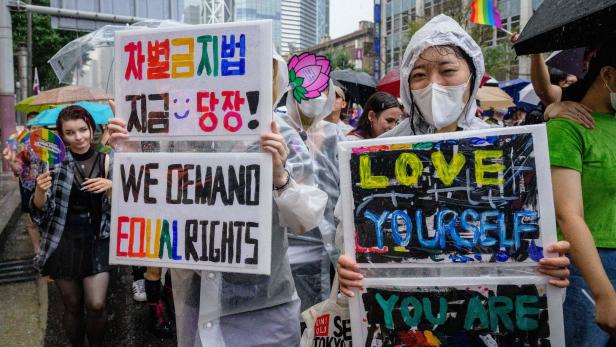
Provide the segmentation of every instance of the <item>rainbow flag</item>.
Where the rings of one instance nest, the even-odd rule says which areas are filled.
[[[24,129],[18,136],[17,138],[17,142],[20,144],[25,143],[29,143],[29,140],[30,132],[28,129]]]
[[[495,5],[495,0],[473,0],[471,6],[472,11],[470,19],[470,22],[483,25],[489,25],[500,29],[502,26],[500,15]]]

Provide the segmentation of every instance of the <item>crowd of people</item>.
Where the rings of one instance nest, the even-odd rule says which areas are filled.
[[[159,336],[171,336],[174,322],[178,346],[298,345],[301,333],[300,310],[315,298],[326,299],[334,271],[338,272],[341,292],[352,297],[356,288],[362,288],[362,275],[353,258],[341,254],[340,225],[336,212],[340,194],[337,143],[345,141],[485,129],[506,124],[485,122],[479,114],[476,97],[485,70],[481,48],[453,19],[439,14],[418,30],[409,42],[401,62],[400,100],[386,92],[376,92],[365,103],[354,127],[340,116],[348,98],[343,88],[331,81],[320,97],[299,103],[292,98],[286,98],[286,113],[274,112],[270,131],[256,145],[272,156],[274,199],[272,217],[272,262],[270,276],[168,269],[165,287],[161,288],[162,268],[133,269],[135,300],[146,301],[151,308],[151,331]],[[616,182],[616,146],[611,140],[611,129],[616,130],[616,38],[610,37],[586,56],[586,76],[578,81],[565,75],[551,79],[541,55],[532,56],[532,83],[543,105],[538,117],[518,111],[507,125],[513,126],[547,122],[552,180],[560,240],[545,249],[561,256],[541,259],[538,271],[551,277],[550,284],[567,290],[563,306],[567,346],[607,346],[616,331],[616,205],[610,182]],[[105,301],[109,278],[109,224],[113,153],[97,152],[93,137],[96,126],[87,111],[77,105],[63,109],[55,127],[69,149],[63,163],[55,170],[43,172],[31,154],[4,149],[4,156],[21,182],[24,212],[32,218],[28,228],[36,254],[35,267],[52,278],[60,290],[65,309],[63,319],[65,332],[73,345],[100,345],[106,320]],[[293,246],[309,248],[308,243],[323,258],[316,263],[317,285],[305,285],[301,266],[287,250]],[[123,120],[114,117],[108,124],[109,145],[116,150],[134,149]],[[288,88],[286,62],[276,54],[272,56],[275,107]],[[593,295],[596,307],[584,304],[583,290]]]

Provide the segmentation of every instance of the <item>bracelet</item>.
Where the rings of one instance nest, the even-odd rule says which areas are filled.
[[[285,188],[289,185],[291,176],[289,171],[286,168],[284,169],[287,174],[287,179],[285,183],[281,186],[279,187],[275,187],[277,186],[273,185],[273,189],[276,191],[283,190]]]

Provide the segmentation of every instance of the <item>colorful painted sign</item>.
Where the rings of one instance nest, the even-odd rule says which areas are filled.
[[[556,241],[546,135],[544,126],[536,126],[383,139],[342,143],[340,148],[341,182],[344,209],[343,221],[346,253],[355,257],[360,265],[372,267],[387,266],[419,267],[449,263],[465,266],[491,266],[495,263],[503,264],[534,265],[543,257],[543,246]]]
[[[30,132],[29,141],[35,155],[42,161],[50,165],[57,165],[61,163],[65,156],[65,147],[59,135],[52,131],[44,128],[40,128]]]
[[[199,25],[117,32],[115,42],[115,86],[116,114],[125,120],[131,138],[154,140],[176,138],[199,140],[239,138],[257,140],[260,134],[268,131],[272,113],[272,21],[255,21],[251,22]]]
[[[201,153],[116,153],[114,159],[110,263],[120,264],[263,274],[269,274],[271,253],[272,178],[271,157],[263,153]]]
[[[353,346],[418,346],[427,347],[450,346],[564,346],[561,291],[549,285],[538,277],[519,277],[505,282],[495,283],[494,279],[479,279],[459,278],[456,285],[441,285],[442,279],[416,279],[412,285],[408,280],[404,285],[391,286],[381,280],[375,283],[374,279],[366,281],[366,290],[350,303],[353,339]]]

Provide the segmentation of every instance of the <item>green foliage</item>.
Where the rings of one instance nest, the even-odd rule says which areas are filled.
[[[511,67],[515,59],[515,54],[509,43],[501,43],[495,46],[487,47],[482,47],[486,71],[489,75],[494,77],[498,80],[504,80],[509,78]]]
[[[59,50],[67,43],[84,34],[79,32],[60,30],[55,30],[51,28],[51,17],[47,15],[32,14],[32,45],[33,55],[32,60],[33,68],[37,67],[39,79],[42,91],[60,86],[60,84],[52,68],[47,61]],[[11,12],[13,32],[13,45],[14,49],[20,46],[26,46],[27,42],[27,14],[24,12]],[[49,0],[32,0],[33,5],[49,6]],[[17,79],[17,70],[15,70],[15,75]]]
[[[325,56],[330,60],[331,68],[332,70],[341,69],[355,69],[351,61],[351,57],[348,52],[342,49],[333,49],[325,53]]]

